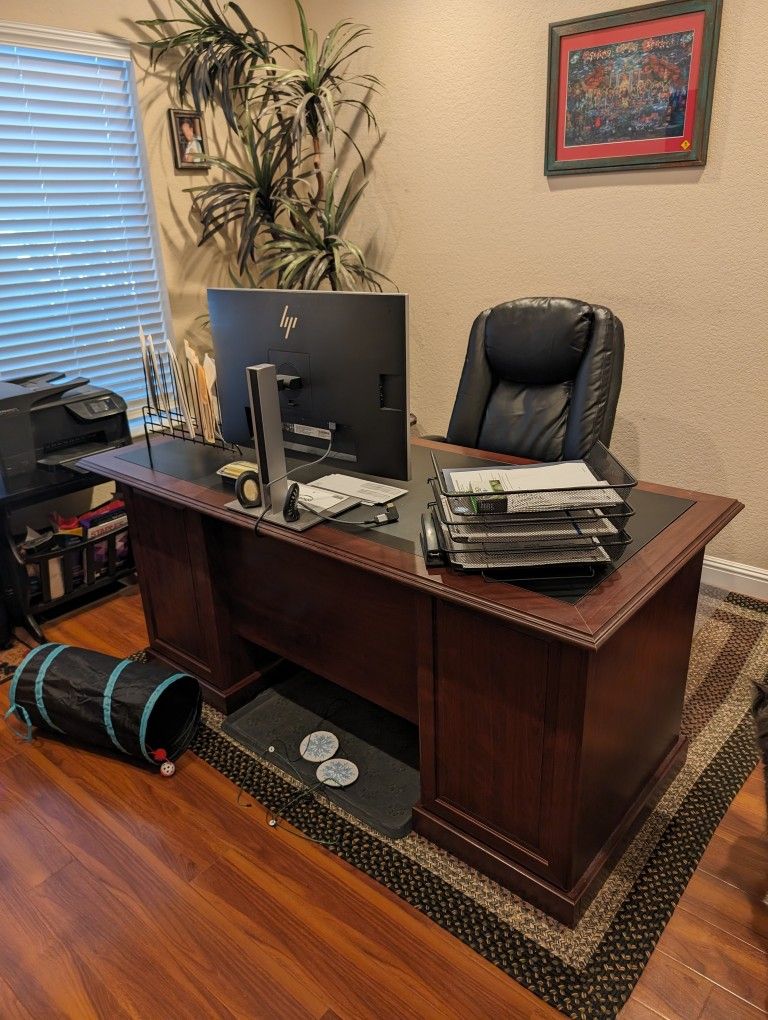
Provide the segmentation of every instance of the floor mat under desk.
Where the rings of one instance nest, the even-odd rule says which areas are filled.
[[[395,839],[405,836],[411,829],[411,812],[420,795],[417,727],[364,699],[306,671],[301,671],[263,691],[252,701],[225,719],[222,730],[265,760],[271,762],[294,778],[300,778],[310,788],[317,785],[317,763],[305,761],[299,754],[299,746],[303,737],[315,730],[328,730],[339,738],[339,748],[334,756],[352,760],[359,768],[359,778],[351,785],[342,789],[322,786],[321,793],[377,832]],[[277,753],[268,752],[271,745]]]

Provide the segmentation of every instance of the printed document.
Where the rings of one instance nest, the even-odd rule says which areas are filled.
[[[363,503],[376,505],[384,504],[405,494],[407,490],[379,483],[342,474],[331,474],[313,481],[313,486],[333,491],[358,500]]]

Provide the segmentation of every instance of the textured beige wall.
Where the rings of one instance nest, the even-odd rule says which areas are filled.
[[[146,47],[133,45],[133,55],[152,189],[159,227],[162,254],[176,338],[181,340],[199,315],[206,313],[205,289],[212,285],[228,285],[227,261],[221,257],[215,244],[196,248],[197,227],[190,216],[190,196],[184,193],[185,188],[217,179],[213,170],[206,174],[175,171],[167,117],[167,108],[179,106],[178,98],[169,88],[171,76],[165,69],[160,73],[149,70]],[[0,20],[116,36],[134,43],[148,34],[134,25],[135,20],[169,15],[174,8],[170,0],[95,0],[1,0]],[[261,5],[260,13],[267,16],[260,24],[279,41],[291,39],[295,32],[293,12],[284,0]],[[226,154],[228,136],[223,119],[207,113],[205,119],[210,149],[217,154]],[[245,2],[242,7],[253,10],[254,4]]]
[[[373,49],[362,60],[388,87],[376,104],[386,136],[374,159],[374,177],[352,230],[369,241],[376,261],[411,298],[412,403],[424,431],[442,430],[447,424],[471,321],[478,310],[509,298],[535,294],[569,295],[608,305],[624,320],[627,338],[625,378],[613,444],[616,451],[643,478],[738,496],[748,509],[710,547],[711,554],[768,568],[768,342],[768,136],[766,118],[768,26],[765,0],[725,0],[708,165],[703,169],[587,175],[552,181],[542,176],[548,22],[611,8],[610,0],[305,0],[311,21],[323,30],[339,17],[351,16],[371,24]],[[205,287],[227,279],[224,264],[214,248],[197,249],[185,189],[199,177],[174,171],[165,118],[169,100],[165,79],[146,74],[146,51],[135,48],[138,84],[164,261],[176,333],[180,337],[204,308]],[[1,19],[136,38],[133,19],[153,16],[149,0],[98,0],[3,0]],[[242,4],[266,30],[286,39],[295,33],[295,18],[288,0]],[[226,134],[208,118],[208,131],[223,142]]]
[[[766,120],[768,25],[766,0],[725,0],[707,167],[698,169],[585,175],[553,181],[542,176],[549,22],[622,6],[602,0],[308,0],[309,20],[325,30],[335,19],[349,15],[372,26],[372,48],[364,61],[387,85],[377,107],[386,137],[375,159],[375,176],[353,228],[379,251],[378,264],[411,297],[412,403],[424,431],[444,430],[451,409],[471,321],[478,310],[513,297],[542,294],[574,296],[611,307],[626,324],[627,358],[613,446],[619,456],[645,479],[740,497],[748,508],[709,548],[710,554],[768,568],[768,272],[768,134]]]

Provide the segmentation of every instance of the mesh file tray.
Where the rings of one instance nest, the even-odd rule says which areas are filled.
[[[431,509],[437,540],[446,560],[458,568],[479,570],[532,570],[562,566],[597,567],[619,557],[630,540],[624,528],[633,511],[625,499],[637,481],[602,444],[598,443],[583,461],[521,466],[488,463],[477,469],[465,470],[441,467],[438,456],[432,453],[434,502]]]
[[[471,541],[473,534],[483,536],[486,532],[512,537],[516,534],[528,535],[531,530],[538,529],[542,534],[561,535],[572,535],[575,527],[581,535],[605,536],[621,532],[635,512],[624,499],[613,507],[594,508],[584,507],[561,510],[552,509],[510,513],[476,513],[468,497],[450,498],[442,494],[436,479],[432,478],[430,482],[434,498],[433,503],[436,515],[455,537]]]

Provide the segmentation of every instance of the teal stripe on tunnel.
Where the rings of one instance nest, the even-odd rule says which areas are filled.
[[[17,687],[20,678],[23,671],[28,664],[37,654],[46,649],[56,648],[56,643],[49,642],[38,646],[30,650],[15,670],[11,683],[9,691],[9,701],[11,709],[16,710],[15,699]]]
[[[123,671],[134,661],[129,659],[121,662],[117,665],[110,675],[104,690],[103,699],[103,717],[105,728],[114,746],[123,753],[127,755],[129,754],[117,739],[113,726],[111,716],[112,697],[116,683]]]
[[[45,707],[43,693],[45,679],[45,675],[50,664],[59,654],[70,646],[64,645],[59,645],[50,652],[42,663],[35,681],[35,698],[38,710],[42,718],[49,727],[61,733],[65,732],[61,728],[52,722]]]

